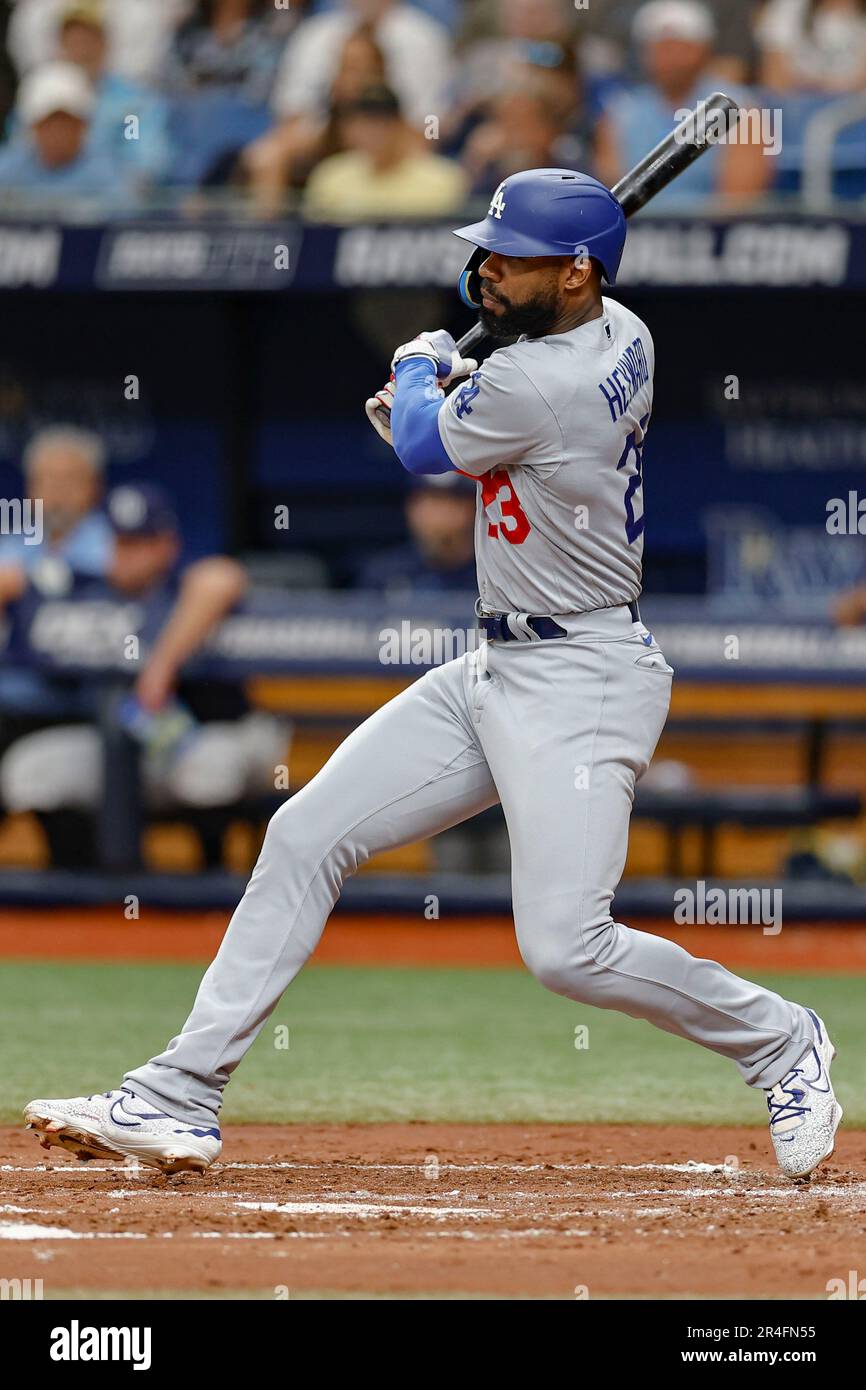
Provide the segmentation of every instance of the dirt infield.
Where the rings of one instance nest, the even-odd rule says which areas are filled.
[[[142,920],[128,923],[118,909],[0,910],[0,958],[36,959],[208,961],[214,956],[229,921],[227,912],[175,913],[150,909]],[[386,919],[342,914],[331,920],[313,957],[313,964],[497,967],[522,966],[510,917],[456,917],[433,923],[396,915]],[[787,926],[778,936],[765,936],[759,927],[701,926],[673,928],[669,920],[645,919],[634,922],[637,928],[673,939],[694,955],[712,958],[733,969],[823,971],[866,975],[866,926],[823,923]]]
[[[828,1297],[828,1282],[866,1269],[866,1132],[842,1133],[835,1157],[810,1184],[792,1185],[777,1175],[764,1130],[596,1126],[239,1127],[228,1131],[223,1162],[203,1176],[166,1178],[145,1169],[75,1161],[42,1153],[31,1133],[0,1129],[0,1278],[43,1279],[45,1298],[70,1292],[178,1290],[192,1296],[246,1293],[265,1298],[335,1295],[472,1295],[510,1297]]]

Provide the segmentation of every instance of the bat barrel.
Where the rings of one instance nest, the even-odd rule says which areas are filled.
[[[611,190],[621,203],[626,216],[631,216],[702,155],[715,138],[731,129],[739,113],[739,108],[734,100],[722,92],[716,92],[700,103],[621,180]]]

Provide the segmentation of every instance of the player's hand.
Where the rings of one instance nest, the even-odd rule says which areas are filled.
[[[393,375],[383,388],[365,402],[365,410],[368,418],[376,431],[387,444],[393,447],[390,419],[396,384]]]
[[[456,379],[470,374],[478,368],[476,359],[464,358],[459,354],[455,340],[446,330],[437,330],[433,332],[424,332],[414,339],[398,347],[392,360],[392,372],[398,363],[412,357],[425,357],[434,363],[437,377],[442,385],[446,386]]]

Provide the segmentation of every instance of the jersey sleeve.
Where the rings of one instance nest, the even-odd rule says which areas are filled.
[[[554,412],[527,375],[505,349],[495,353],[459,387],[448,396],[440,409],[438,420],[440,436],[446,452],[457,470],[474,477],[503,466],[535,466],[551,472],[562,462],[561,432]]]

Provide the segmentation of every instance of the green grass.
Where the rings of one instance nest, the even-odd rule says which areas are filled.
[[[734,1067],[722,1058],[624,1016],[575,1004],[543,990],[530,976],[518,970],[335,968],[308,969],[291,987],[226,1093],[226,1122],[515,1121],[520,1122],[763,1123],[763,1098],[743,1086]],[[0,974],[3,1065],[0,1074],[0,1122],[18,1122],[22,1105],[31,1097],[88,1093],[117,1085],[122,1072],[160,1050],[183,1023],[201,974],[199,966],[4,962]],[[829,1022],[841,1054],[833,1075],[850,1125],[866,1126],[866,1107],[861,1064],[866,1051],[865,982],[855,977],[791,975],[761,976],[769,987],[814,1006]],[[291,1029],[289,1050],[275,1048],[274,1028],[283,1023]],[[589,1049],[575,1050],[574,1028],[589,1025]]]

